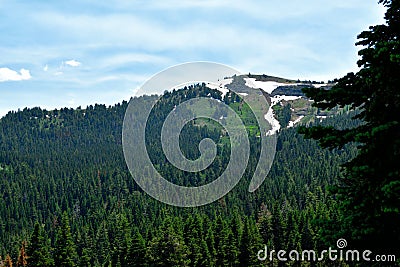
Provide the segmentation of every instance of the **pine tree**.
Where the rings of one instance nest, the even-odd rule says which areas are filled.
[[[273,226],[272,215],[271,213],[263,203],[258,214],[258,222],[259,231],[263,240],[264,244],[268,244],[271,240],[273,244]]]
[[[27,253],[29,257],[27,261],[28,261],[29,267],[48,267],[53,265],[53,259],[50,253],[50,246],[48,245],[48,241],[45,235],[45,232],[43,228],[39,223],[35,223],[34,230],[29,243],[27,247]]]
[[[198,266],[210,266],[210,267],[214,266],[215,262],[210,252],[209,251],[207,244],[205,240],[201,240],[200,248],[202,253],[202,256],[199,262],[198,261]]]
[[[110,247],[111,247],[108,235],[108,229],[107,224],[105,221],[101,222],[97,229],[97,231],[95,239],[95,249],[97,253],[95,260],[96,265],[102,265],[102,266],[107,262],[109,262],[111,257],[110,254]]]
[[[227,256],[228,244],[229,240],[228,239],[229,231],[228,233],[228,228],[225,221],[224,221],[220,215],[218,215],[215,225],[214,237],[216,254],[216,266],[226,266],[228,263],[228,254]]]
[[[287,234],[287,220],[285,216],[284,211],[277,209],[279,208],[274,208],[274,211],[272,215],[273,227],[273,243],[275,248],[278,249],[286,249],[285,244],[287,243],[286,238]]]
[[[82,253],[79,260],[79,266],[84,267],[91,267],[92,265],[92,263],[90,253],[88,248],[83,248],[82,251]]]
[[[364,47],[359,52],[361,59],[357,62],[360,69],[357,73],[350,73],[340,79],[332,89],[313,88],[305,89],[306,95],[315,101],[314,106],[322,109],[347,106],[358,113],[355,118],[363,120],[362,124],[352,128],[338,129],[331,127],[316,126],[309,128],[302,127],[298,130],[308,138],[318,139],[321,146],[330,148],[341,147],[350,142],[357,142],[359,150],[356,157],[344,165],[343,177],[335,191],[338,195],[342,215],[341,224],[343,231],[339,232],[336,237],[345,237],[352,241],[352,245],[372,249],[383,249],[386,253],[392,249],[397,248],[400,241],[400,171],[399,167],[400,157],[400,123],[399,119],[400,109],[400,0],[378,0],[388,8],[385,15],[386,24],[373,26],[367,31],[360,33],[357,45]]]
[[[301,249],[300,245],[299,245],[301,241],[301,235],[299,231],[298,221],[293,211],[292,211],[288,218],[288,224],[290,227],[290,231],[287,232],[287,243],[286,247],[288,251],[293,250],[295,250],[300,251]]]
[[[205,244],[207,245],[207,249],[208,253],[207,257],[209,257],[209,262],[208,266],[216,266],[216,256],[217,254],[215,246],[215,241],[213,229],[210,226],[207,230],[207,233],[205,239]]]
[[[227,266],[238,266],[239,262],[239,255],[240,253],[239,248],[239,244],[240,236],[234,235],[233,231],[230,229],[228,229],[228,236],[227,238],[228,242],[226,246],[225,245],[226,252],[225,252],[227,261],[226,259]]]
[[[241,242],[242,233],[243,229],[243,225],[241,217],[236,210],[235,212],[232,219],[231,218],[231,223],[232,233],[235,240],[234,241],[238,247]]]
[[[261,237],[259,233],[255,223],[251,220],[246,218],[244,223],[243,234],[241,239],[240,250],[239,260],[240,266],[260,266],[261,264],[257,257],[257,253],[262,247]]]
[[[68,215],[65,211],[62,216],[62,220],[61,225],[58,229],[56,238],[55,251],[55,265],[59,267],[73,267],[77,266],[78,261],[78,257],[75,244],[72,236],[69,221]]]
[[[163,222],[156,237],[151,241],[149,251],[149,258],[152,266],[188,266],[190,262],[187,258],[188,256],[188,249],[183,239],[183,238],[175,228],[178,228],[178,225],[173,225],[171,218],[168,215]]]
[[[194,216],[189,216],[189,217],[185,225],[185,229],[184,236],[186,245],[187,244],[189,251],[188,257],[191,263],[191,266],[202,266],[201,263],[203,262],[204,252],[201,247],[203,239],[202,228],[202,221],[199,215],[195,214]]]
[[[124,214],[116,214],[114,218],[115,220],[115,224],[113,228],[112,237],[113,235],[112,242],[112,249],[113,247],[112,256],[112,265],[118,265],[117,262],[121,265],[125,266],[125,260],[128,253],[128,249],[130,245],[131,240],[131,235],[128,220]]]
[[[126,260],[126,266],[129,267],[147,266],[146,249],[146,243],[144,239],[139,231],[137,227],[135,227],[133,231],[133,233],[131,245],[129,248],[128,253]]]
[[[93,239],[90,233],[90,228],[88,227],[84,227],[79,231],[78,231],[75,238],[76,242],[76,246],[79,257],[79,264],[77,264],[81,267],[88,267],[93,266],[94,259],[92,258],[94,253],[93,250],[94,245],[93,243]]]

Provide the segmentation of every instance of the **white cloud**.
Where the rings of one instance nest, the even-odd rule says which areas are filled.
[[[11,81],[17,81],[28,80],[32,77],[29,70],[23,69],[20,70],[20,72],[7,68],[0,68],[0,82]]]
[[[106,55],[102,57],[99,61],[100,66],[105,67],[123,66],[123,65],[139,63],[140,64],[147,63],[160,65],[161,64],[171,64],[170,60],[167,57],[154,55],[146,53],[117,53],[119,54]]]
[[[308,18],[306,17],[327,14],[331,14],[336,11],[335,16],[339,15],[337,10],[350,9],[361,9],[367,7],[373,7],[372,12],[376,12],[382,15],[381,9],[383,9],[383,5],[379,5],[375,2],[367,2],[363,0],[343,0],[331,1],[309,0],[301,2],[297,0],[278,1],[248,0],[204,0],[200,1],[196,0],[187,0],[183,1],[179,0],[157,1],[131,1],[119,0],[106,4],[108,8],[115,8],[118,10],[124,10],[129,9],[136,10],[139,4],[141,9],[164,11],[177,10],[183,10],[183,12],[187,12],[191,10],[221,10],[221,16],[224,16],[223,12],[240,12],[243,18],[247,17],[256,18],[265,21],[283,21],[292,18]]]
[[[46,64],[43,69],[46,73],[48,70],[48,65]]]
[[[95,68],[121,68],[146,63],[163,67],[177,63],[195,60],[211,60],[233,65],[246,72],[267,72],[271,74],[295,77],[309,76],[339,76],[354,69],[353,62],[357,61],[354,40],[348,36],[356,36],[365,26],[366,20],[355,21],[364,11],[379,6],[375,4],[362,4],[362,0],[340,0],[322,4],[315,0],[308,0],[306,5],[293,0],[278,4],[258,1],[227,0],[215,1],[210,0],[198,1],[194,0],[182,1],[175,0],[165,1],[117,0],[118,4],[125,10],[135,7],[132,12],[88,13],[66,14],[47,10],[42,13],[34,15],[34,20],[51,31],[61,29],[65,32],[74,32],[80,46],[76,48],[93,57],[81,56],[85,58],[85,66],[93,66],[96,61]],[[183,23],[172,15],[175,11],[158,13],[165,8],[181,9],[194,8],[193,12],[200,12],[199,18],[204,10],[210,10],[212,15],[203,19],[190,19]],[[152,12],[153,16],[145,16],[139,11],[143,9]],[[361,6],[359,13],[348,14],[356,6]],[[111,47],[115,48],[112,53],[103,49]],[[240,18],[232,22],[229,18],[234,16]],[[100,49],[89,50],[90,45]],[[331,33],[332,29],[336,29],[339,34]],[[341,31],[344,24],[347,31]],[[100,54],[98,51],[107,51]],[[48,21],[53,21],[49,26]],[[334,39],[330,40],[331,35]]]
[[[65,65],[67,65],[73,67],[77,67],[81,65],[81,62],[77,61],[74,59],[72,60],[65,61]]]

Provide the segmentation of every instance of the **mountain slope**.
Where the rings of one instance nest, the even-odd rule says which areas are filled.
[[[254,238],[278,248],[294,248],[299,242],[304,248],[322,246],[330,237],[319,237],[319,219],[336,217],[335,200],[327,195],[326,188],[333,183],[338,175],[339,164],[354,155],[355,149],[350,147],[340,151],[328,151],[318,148],[315,142],[305,140],[292,129],[283,126],[303,111],[307,123],[320,123],[314,113],[306,114],[310,109],[308,100],[302,98],[294,100],[283,100],[274,107],[275,117],[281,125],[275,161],[269,175],[260,188],[252,195],[246,190],[259,155],[258,133],[251,121],[251,113],[242,108],[242,118],[249,122],[248,127],[251,150],[251,157],[245,175],[233,191],[215,203],[195,209],[184,209],[171,207],[156,201],[141,191],[128,172],[122,153],[121,136],[122,124],[127,102],[108,107],[101,105],[90,106],[85,109],[67,109],[48,111],[37,108],[10,113],[0,120],[0,192],[2,196],[0,203],[0,252],[4,257],[8,252],[15,260],[22,240],[29,240],[36,221],[43,224],[51,246],[55,245],[63,211],[68,214],[79,257],[84,257],[96,267],[111,261],[114,266],[132,245],[135,229],[139,229],[147,247],[154,248],[163,246],[163,241],[168,221],[175,229],[173,238],[184,238],[186,246],[178,249],[192,256],[196,249],[192,245],[203,244],[211,254],[199,253],[203,256],[216,259],[222,258],[211,251],[222,251],[223,243],[217,243],[217,237],[226,235],[227,240],[231,239],[232,247],[223,249],[237,256],[225,258],[239,261],[239,249],[250,245],[241,243],[241,234],[247,224],[252,229]],[[215,163],[203,173],[191,174],[177,171],[166,163],[157,144],[149,149],[154,161],[159,161],[160,169],[172,181],[186,185],[195,185],[213,180],[224,168],[229,160],[229,146],[224,145],[228,137],[220,135],[218,127],[199,120],[197,124],[189,125],[183,133],[183,151],[195,159],[198,153],[196,141],[206,137],[214,138],[221,148]],[[217,91],[211,91],[204,85],[197,85],[164,95],[166,107],[172,109],[175,104],[188,99],[188,92],[222,99],[222,94]],[[189,229],[195,221],[204,225],[200,238],[190,242]],[[329,123],[342,124],[349,121],[351,114],[342,113],[326,119]],[[131,99],[138,108],[145,101],[155,101],[154,95]],[[163,260],[155,257],[158,252],[148,249],[146,258],[150,261]],[[238,81],[227,84],[226,88],[246,83],[238,77]],[[228,103],[237,110],[240,103],[239,99]],[[127,246],[121,249],[115,242],[123,239]],[[155,126],[162,122],[162,117],[155,116]],[[252,88],[242,87],[243,93]],[[274,221],[269,227],[268,220]],[[286,108],[290,104],[293,110]]]

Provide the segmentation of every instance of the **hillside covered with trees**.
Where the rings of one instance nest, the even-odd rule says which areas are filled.
[[[304,140],[294,127],[280,131],[275,160],[270,173],[260,188],[253,194],[246,191],[259,154],[259,143],[256,132],[249,131],[251,143],[251,157],[244,177],[235,189],[217,202],[198,208],[176,208],[158,202],[141,191],[128,171],[123,157],[121,139],[122,123],[127,102],[110,107],[100,105],[90,106],[84,109],[65,109],[49,111],[36,108],[10,113],[0,120],[0,186],[2,194],[0,205],[1,231],[1,253],[4,259],[8,256],[22,267],[25,259],[30,266],[169,266],[258,266],[263,263],[257,260],[256,254],[265,244],[274,249],[321,249],[335,241],[325,234],[322,226],[326,219],[334,220],[339,216],[335,199],[327,193],[328,187],[334,184],[339,174],[339,165],[355,156],[356,149],[351,146],[331,151],[320,149],[315,141]],[[167,173],[174,182],[190,186],[207,182],[224,169],[229,158],[229,147],[216,126],[198,122],[186,125],[182,134],[182,151],[198,151],[196,141],[208,137],[221,144],[215,163],[203,173],[192,175],[181,173],[165,164],[160,164],[160,171]],[[193,97],[211,95],[217,99],[222,99],[220,91],[205,88],[204,84],[165,94],[160,109],[172,109],[175,104]],[[344,127],[351,125],[350,114],[345,112],[322,122]],[[239,108],[240,98],[232,97],[227,101],[243,118],[251,116],[246,107]],[[149,149],[154,160],[162,163],[159,145]],[[144,96],[130,100],[140,106],[142,101],[154,101],[156,96]],[[158,125],[164,118],[154,115],[153,133],[157,133]]]

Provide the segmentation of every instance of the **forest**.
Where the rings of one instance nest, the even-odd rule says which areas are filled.
[[[250,163],[243,178],[233,191],[214,203],[196,208],[179,208],[160,203],[147,195],[136,185],[126,166],[122,152],[121,135],[123,118],[128,102],[112,106],[96,105],[85,108],[54,110],[50,111],[34,108],[10,113],[0,120],[0,167],[2,200],[0,204],[1,230],[1,253],[5,261],[11,260],[18,266],[259,266],[266,263],[257,260],[257,252],[267,245],[272,249],[322,249],[336,240],[325,233],[323,225],[327,220],[334,221],[339,216],[335,198],[327,193],[329,188],[339,176],[339,166],[355,156],[356,148],[351,145],[332,151],[321,149],[314,140],[306,140],[293,128],[284,129],[279,134],[276,157],[270,173],[260,188],[252,194],[246,191],[259,154],[259,142],[254,131],[248,131],[251,142],[251,152]],[[181,135],[181,146],[188,158],[196,158],[198,151],[196,142],[206,137],[212,138],[221,145],[215,162],[202,173],[188,174],[168,165],[157,142],[150,142],[149,152],[152,159],[175,183],[193,186],[210,181],[225,168],[230,148],[214,124],[194,122],[185,126]],[[156,139],[166,110],[172,109],[174,105],[193,97],[208,96],[222,100],[221,92],[207,88],[202,84],[165,94],[155,110],[149,132],[154,134]],[[336,116],[328,119],[322,123],[344,127],[350,127],[358,122],[351,120],[351,112],[343,111]],[[241,99],[231,92],[224,101],[233,107],[243,118],[251,116],[245,106],[239,110]],[[142,101],[154,101],[156,96],[144,96],[131,99],[139,108]],[[326,266],[328,262],[316,263],[316,266]],[[253,119],[243,119],[252,125]]]

